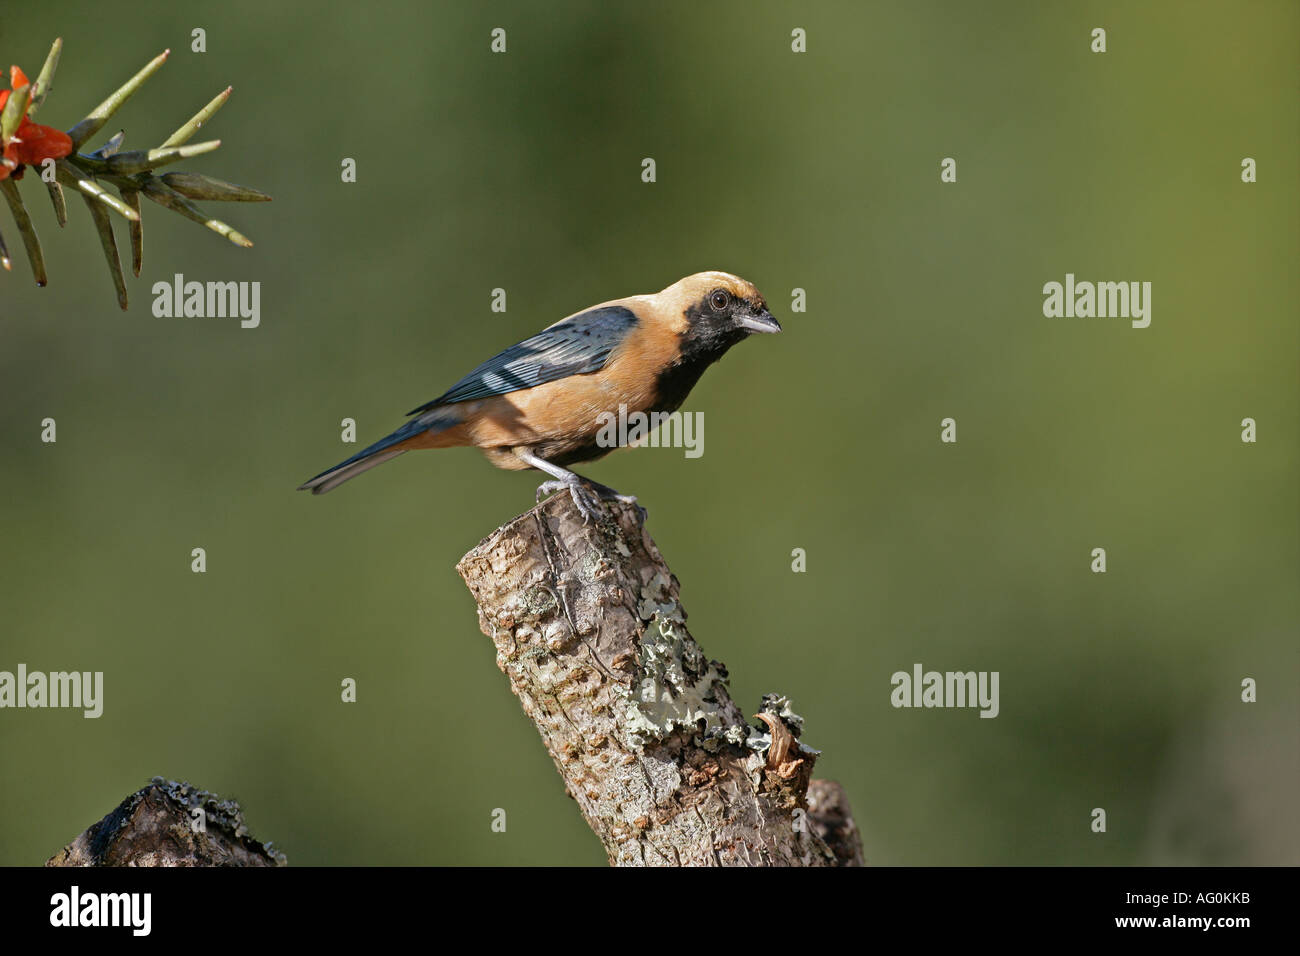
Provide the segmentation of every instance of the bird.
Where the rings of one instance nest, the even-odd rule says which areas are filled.
[[[386,436],[298,487],[321,495],[368,470],[412,450],[477,446],[494,466],[508,470],[535,469],[551,477],[538,487],[536,501],[546,494],[567,491],[585,523],[598,519],[601,499],[637,504],[635,498],[579,475],[565,467],[601,458],[618,444],[598,440],[603,414],[619,412],[670,413],[679,408],[704,371],[737,343],[753,334],[782,331],[754,284],[727,272],[707,271],[687,276],[658,292],[615,299],[579,311],[489,358],[436,398],[407,413],[409,420]]]

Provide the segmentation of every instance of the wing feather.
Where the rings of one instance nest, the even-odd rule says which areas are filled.
[[[600,306],[572,316],[505,350],[481,364],[439,397],[411,411],[408,415],[418,414],[437,406],[490,397],[529,388],[572,375],[596,372],[603,368],[611,354],[637,322],[635,314],[625,306]]]

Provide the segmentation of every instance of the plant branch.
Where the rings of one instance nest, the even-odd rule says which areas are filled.
[[[104,214],[105,207],[129,221],[133,275],[140,276],[143,256],[143,231],[139,198],[141,193],[168,210],[199,223],[241,247],[252,247],[252,241],[229,225],[205,213],[190,200],[249,202],[269,201],[271,197],[263,192],[197,173],[175,172],[155,176],[155,171],[168,164],[212,152],[221,145],[219,139],[185,145],[231,97],[231,86],[219,93],[156,148],[121,152],[124,135],[120,130],[97,149],[83,153],[81,149],[167,60],[169,50],[155,57],[64,134],[30,122],[49,93],[62,50],[62,39],[56,39],[35,83],[28,83],[16,66],[10,70],[14,89],[0,91],[5,101],[0,111],[0,185],[23,239],[37,284],[46,284],[44,257],[34,227],[13,181],[22,177],[27,165],[39,166],[60,227],[67,223],[63,185],[79,190],[85,199],[99,237],[120,308],[127,309],[128,300],[111,219]],[[11,269],[10,258],[0,236],[0,268]],[[53,177],[47,177],[45,166],[53,161]],[[121,198],[110,193],[104,185],[115,187]]]

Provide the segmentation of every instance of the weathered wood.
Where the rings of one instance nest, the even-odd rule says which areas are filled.
[[[150,785],[130,795],[116,809],[88,829],[44,865],[51,867],[129,866],[172,867],[229,866],[278,866],[287,863],[284,854],[249,836],[239,804],[185,784],[154,778]]]
[[[818,782],[816,808],[809,805],[808,790],[816,752],[798,742],[803,723],[781,696],[766,696],[754,727],[727,693],[725,666],[707,659],[687,629],[678,586],[633,505],[609,503],[610,517],[585,525],[567,494],[561,493],[497,530],[463,558],[457,567],[478,605],[481,630],[495,643],[498,663],[527,715],[534,722],[568,789],[614,865],[862,865],[859,837],[839,785]]]

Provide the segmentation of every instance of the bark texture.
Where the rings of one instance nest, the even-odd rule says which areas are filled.
[[[727,693],[725,666],[707,658],[687,629],[676,581],[650,537],[636,506],[608,503],[609,517],[585,525],[567,495],[561,493],[495,531],[457,565],[477,604],[481,629],[495,643],[498,665],[538,730],[566,785],[614,865],[862,865],[861,844],[844,795],[836,783],[820,782],[808,791],[816,752],[799,742],[803,724],[784,697],[766,695],[753,727]]]
[[[842,786],[834,781],[814,779],[809,786],[807,796],[809,815],[813,821],[814,830],[836,856],[838,865],[859,867],[865,865],[861,838],[853,818],[847,796]]]
[[[222,866],[279,866],[287,862],[283,854],[249,836],[239,804],[182,783],[155,778],[150,785],[126,798],[116,809],[89,828],[45,864],[49,867],[133,866],[178,867]],[[203,828],[197,829],[197,820],[202,820]]]

